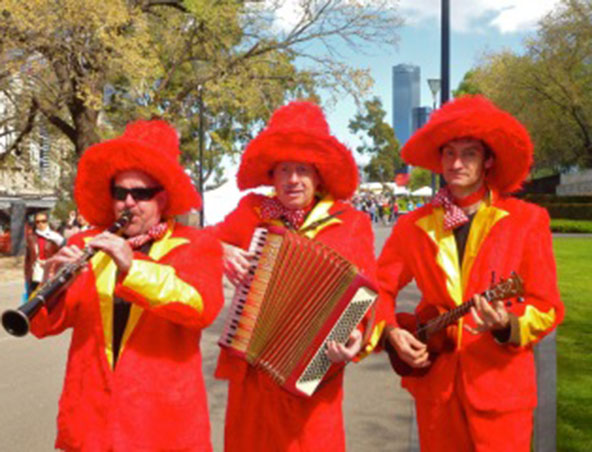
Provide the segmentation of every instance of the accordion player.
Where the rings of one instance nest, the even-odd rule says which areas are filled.
[[[327,342],[331,340],[344,343],[372,306],[377,295],[375,286],[366,278],[358,272],[354,265],[326,245],[281,228],[256,228],[249,250],[256,256],[247,281],[238,287],[233,298],[219,342],[220,347],[226,347],[252,365],[266,372],[283,388],[297,395],[311,396],[332,364],[325,352]]]
[[[261,287],[260,275],[253,273],[250,291],[273,288],[280,300],[260,308],[259,317],[266,333],[250,332],[254,327],[252,305],[245,302],[242,317],[228,320],[228,331],[242,322],[239,335],[249,337],[248,346],[232,337],[225,339],[237,342],[221,346],[215,377],[229,381],[224,438],[225,452],[249,450],[266,451],[289,450],[295,452],[315,451],[340,452],[345,450],[345,435],[342,409],[344,368],[347,361],[360,358],[371,351],[377,343],[384,325],[383,314],[376,308],[377,322],[369,327],[374,307],[354,330],[345,345],[331,338],[331,329],[348,303],[339,294],[348,288],[355,294],[363,275],[371,281],[375,278],[374,236],[369,217],[345,201],[354,195],[358,182],[358,170],[351,152],[331,134],[322,110],[311,102],[292,102],[275,111],[266,127],[248,145],[242,156],[237,178],[238,187],[242,190],[263,186],[274,186],[275,193],[269,196],[256,193],[245,194],[236,208],[214,227],[215,236],[224,243],[225,274],[235,287],[249,279],[254,253],[247,251],[257,228],[263,226],[271,233],[265,239],[272,242],[296,239],[292,249],[297,250],[282,277],[279,270],[264,272],[263,280],[271,278]],[[315,262],[315,251],[306,259],[296,256],[303,248],[320,246],[330,255],[341,255],[347,263],[340,278],[324,275],[332,266]],[[324,375],[315,369],[310,380],[304,369],[317,352],[324,357],[327,336],[327,353],[333,364]],[[340,286],[332,302],[319,302],[317,307],[306,292],[325,287],[330,281]],[[268,267],[272,252],[262,251],[258,268]],[[371,285],[359,285],[361,298],[368,298],[365,290],[372,290]],[[288,229],[294,232],[277,234],[273,227]],[[287,296],[297,296],[292,302],[282,302]],[[368,341],[359,341],[362,330]]]

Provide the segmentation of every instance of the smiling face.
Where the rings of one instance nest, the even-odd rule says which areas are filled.
[[[119,218],[125,209],[130,210],[133,216],[131,221],[124,231],[125,236],[129,237],[133,237],[146,232],[153,226],[159,223],[162,218],[162,214],[166,207],[167,203],[167,195],[166,191],[162,190],[152,195],[151,199],[135,199],[133,193],[126,192],[123,199],[116,199],[113,196],[113,207],[116,218]],[[118,173],[113,180],[113,187],[117,187],[119,192],[124,192],[131,189],[146,189],[155,188],[159,186],[157,181],[145,173],[140,171],[132,170]]]
[[[273,170],[273,183],[279,200],[287,209],[298,209],[306,207],[313,201],[315,193],[321,182],[320,177],[314,165],[308,163],[285,161],[277,164]]]
[[[442,148],[441,154],[442,172],[444,179],[452,192],[456,197],[461,198],[469,195],[479,189],[484,181],[487,169],[491,168],[493,164],[493,156],[486,157],[486,149],[483,143],[477,139],[469,138],[463,138],[448,142]]]

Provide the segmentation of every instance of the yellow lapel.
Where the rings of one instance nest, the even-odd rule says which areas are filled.
[[[510,213],[492,205],[488,201],[481,204],[472,222],[464,253],[462,267],[462,290],[464,295],[467,288],[474,262],[481,247],[485,239],[488,235],[495,224]]]
[[[456,305],[462,304],[462,290],[461,277],[456,242],[453,233],[444,229],[443,225],[444,209],[440,207],[434,207],[432,213],[417,220],[415,224],[422,229],[435,244],[437,248],[436,263],[444,272],[446,279],[446,289],[452,299]]]
[[[113,295],[116,283],[116,272],[117,268],[113,260],[106,254],[102,252],[98,252],[91,260],[91,265],[96,281],[96,287],[99,300],[99,306],[103,329],[105,344],[105,353],[108,361],[111,368],[113,368],[113,351],[112,347],[113,339]]]

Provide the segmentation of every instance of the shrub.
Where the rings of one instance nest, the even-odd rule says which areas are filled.
[[[592,221],[577,220],[559,219],[551,219],[551,229],[553,232],[568,233],[592,233]]]
[[[592,220],[592,203],[548,203],[550,204],[542,203],[537,204],[547,209],[551,218],[558,219],[585,220]]]

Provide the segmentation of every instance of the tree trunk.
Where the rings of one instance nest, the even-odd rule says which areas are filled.
[[[74,126],[74,144],[76,154],[79,158],[87,148],[99,141],[99,137],[97,130],[99,112],[88,107],[79,99],[76,99],[69,104],[69,108]]]

